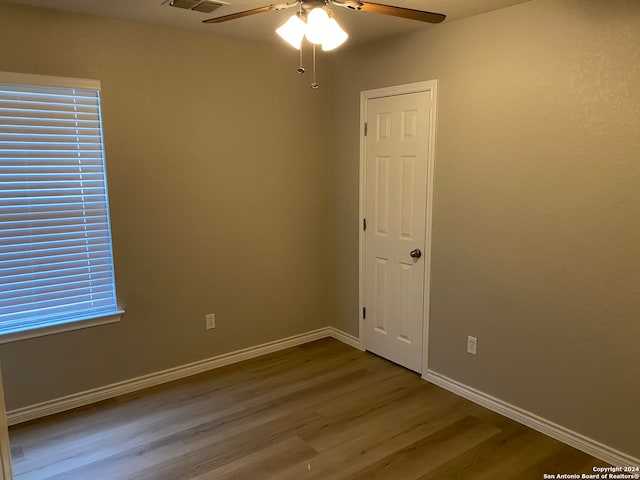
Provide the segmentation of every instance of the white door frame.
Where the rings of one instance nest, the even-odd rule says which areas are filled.
[[[433,196],[436,132],[437,94],[438,80],[432,80],[370,90],[362,91],[360,95],[360,152],[359,207],[359,332],[361,350],[365,348],[363,311],[364,306],[364,281],[365,237],[363,225],[365,205],[365,169],[366,163],[365,134],[364,127],[367,117],[367,101],[372,99],[412,93],[427,92],[431,93],[431,100],[428,162],[427,167],[427,183],[426,229],[424,258],[425,262],[424,295],[425,302],[424,304],[422,350],[422,376],[428,371],[428,350],[429,328],[430,297],[431,247]]]
[[[8,431],[8,425],[5,406],[3,384],[1,370],[0,368],[0,480],[13,480],[11,462],[10,441]]]

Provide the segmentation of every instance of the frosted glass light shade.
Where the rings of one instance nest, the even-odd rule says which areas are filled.
[[[335,49],[346,41],[348,37],[348,35],[340,26],[334,18],[330,18],[325,27],[324,37],[322,43],[322,51],[329,51]]]
[[[311,43],[318,44],[322,44],[325,38],[325,33],[329,25],[330,18],[326,10],[320,7],[314,9],[307,15],[307,26],[305,34],[307,38]]]
[[[304,37],[307,26],[298,16],[294,14],[281,26],[275,31],[278,35],[295,48],[299,50],[301,47],[302,41]]]

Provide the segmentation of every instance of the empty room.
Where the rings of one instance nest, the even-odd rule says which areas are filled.
[[[274,4],[258,0],[0,0],[0,448],[1,480],[354,479],[639,479],[640,473],[640,2],[636,0],[385,0],[384,4],[352,0],[303,0]]]

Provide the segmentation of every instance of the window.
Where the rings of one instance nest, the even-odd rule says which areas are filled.
[[[119,320],[120,312],[116,302],[100,105],[100,85],[97,81],[5,73],[0,72],[0,342],[45,334]]]

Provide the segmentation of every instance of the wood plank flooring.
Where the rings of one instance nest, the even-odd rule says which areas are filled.
[[[606,465],[592,457],[483,408],[422,380],[418,375],[371,354],[355,350],[335,340],[325,339],[79,409],[10,428],[15,480],[227,480],[293,479],[352,480],[542,479],[544,473],[590,473],[593,465]]]

